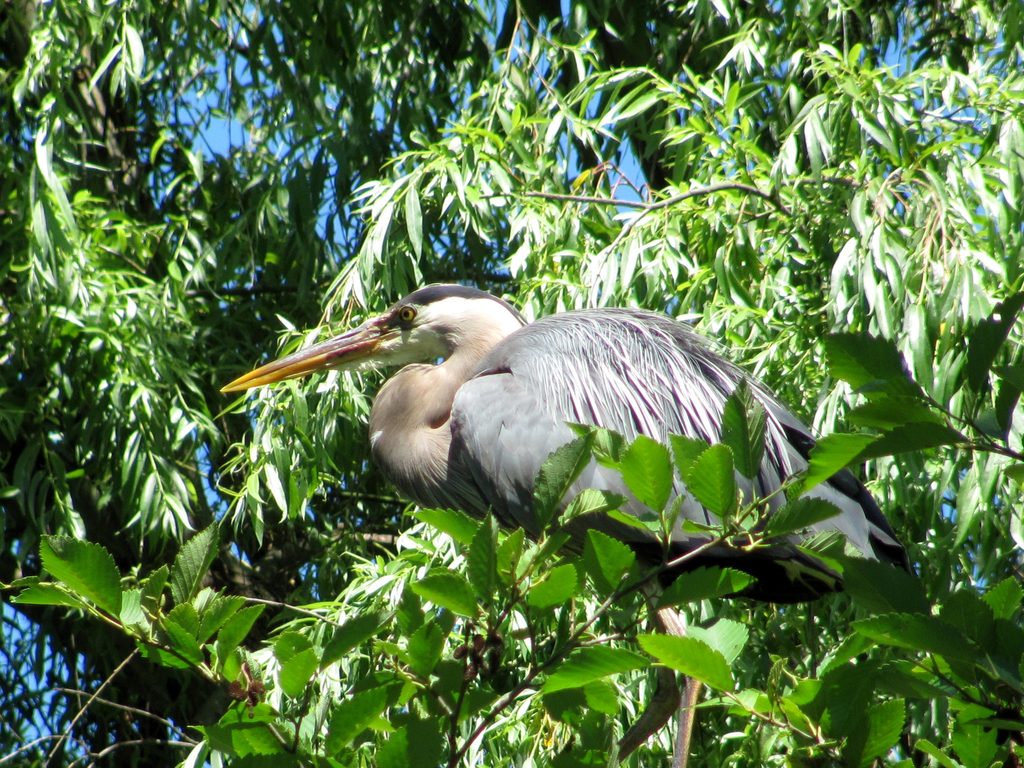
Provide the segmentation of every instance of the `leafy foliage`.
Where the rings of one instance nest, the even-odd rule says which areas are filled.
[[[1020,3],[785,4],[685,3],[455,4],[287,4],[271,11],[238,2],[164,5],[143,0],[126,4],[10,2],[0,14],[1,157],[8,172],[0,180],[0,483],[4,641],[0,750],[37,763],[133,756],[144,763],[324,759],[352,765],[602,763],[650,693],[660,665],[705,675],[699,754],[704,764],[901,763],[977,766],[1020,761],[1021,735],[1022,360],[1024,124]],[[637,304],[686,318],[723,343],[821,433],[803,489],[861,462],[871,491],[909,549],[918,578],[844,558],[821,541],[807,544],[842,572],[849,592],[811,606],[766,607],[724,598],[749,586],[745,575],[708,569],[681,576],[660,600],[685,612],[690,633],[680,642],[650,634],[636,585],[645,575],[619,542],[589,536],[581,553],[563,553],[556,511],[579,463],[596,451],[653,512],[641,525],[659,532],[673,473],[723,521],[709,536],[775,536],[801,530],[832,511],[795,495],[765,529],[758,505],[734,489],[758,465],[762,415],[741,392],[730,401],[721,443],[619,444],[612,435],[589,432],[540,484],[538,540],[447,510],[406,510],[368,460],[364,422],[377,379],[332,376],[227,402],[217,387],[267,353],[276,329],[286,350],[313,338],[294,329],[345,324],[427,281],[465,280],[506,295],[530,317],[581,306]],[[563,515],[616,514],[617,497],[582,494]],[[650,738],[642,764],[668,762],[670,731]]]

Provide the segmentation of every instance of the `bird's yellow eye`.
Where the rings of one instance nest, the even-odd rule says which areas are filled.
[[[410,306],[404,306],[398,310],[398,318],[404,323],[410,323],[416,318],[416,310]]]

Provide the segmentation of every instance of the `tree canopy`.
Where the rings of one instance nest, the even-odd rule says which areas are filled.
[[[1019,765],[1024,757],[1024,631],[1022,627],[1024,307],[1024,11],[1016,1],[678,2],[361,3],[357,2],[54,3],[14,0],[0,9],[0,245],[0,475],[4,664],[0,665],[0,757],[31,765],[609,765],[664,668],[705,683],[694,753],[699,764]],[[914,577],[842,557],[834,541],[813,544],[843,573],[848,591],[807,605],[773,606],[723,597],[742,587],[741,574],[706,569],[681,579],[662,599],[688,615],[686,638],[655,634],[636,585],[643,575],[628,547],[595,533],[581,554],[561,551],[556,520],[537,541],[451,510],[419,510],[404,502],[370,463],[365,421],[381,375],[324,376],[234,398],[218,389],[250,366],[380,310],[419,284],[468,282],[505,297],[531,318],[582,306],[646,306],[692,323],[769,386],[821,435],[806,485],[848,465],[857,468],[909,551]],[[579,449],[600,452],[658,512],[659,487],[696,455],[652,442],[613,450],[596,438]],[[707,471],[730,478],[748,444],[700,447]],[[658,731],[624,765],[668,765],[673,732]],[[771,533],[800,530],[816,511],[795,505]],[[751,528],[723,499],[723,535]]]

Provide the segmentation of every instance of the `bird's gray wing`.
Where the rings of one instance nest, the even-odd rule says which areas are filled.
[[[600,309],[560,314],[540,320],[510,335],[483,360],[475,376],[461,387],[452,408],[451,468],[475,484],[480,499],[506,523],[537,533],[532,510],[532,491],[537,472],[550,453],[574,437],[566,423],[590,424],[617,431],[629,441],[642,433],[664,443],[672,433],[714,441],[720,440],[723,403],[746,375],[709,348],[705,340],[685,326],[659,314],[631,310]],[[744,490],[749,497],[766,495],[787,477],[805,468],[807,451],[813,443],[806,428],[760,385],[751,381],[754,392],[766,407],[766,452],[760,476]],[[855,548],[870,557],[878,555],[877,541],[903,552],[877,507],[852,475],[820,486],[813,493],[837,505],[842,514],[818,525],[820,530],[840,530]],[[586,469],[574,490],[596,486],[629,496],[618,474],[594,463]],[[683,517],[709,523],[708,512],[684,495]],[[644,532],[605,520],[617,529],[609,532],[637,545]],[[679,543],[685,549],[694,539],[679,532]]]

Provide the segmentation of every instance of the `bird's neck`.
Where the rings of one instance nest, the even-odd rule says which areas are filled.
[[[451,506],[454,502],[443,495],[448,468],[448,452],[451,441],[450,420],[452,405],[459,388],[472,377],[482,359],[508,332],[497,332],[461,343],[455,352],[439,365],[409,365],[385,383],[375,399],[370,418],[371,451],[376,463],[400,490],[419,504],[429,506]]]

